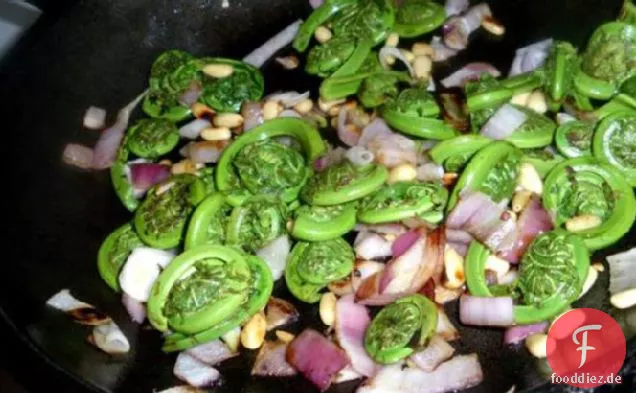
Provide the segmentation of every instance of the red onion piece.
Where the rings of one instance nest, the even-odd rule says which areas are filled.
[[[464,295],[460,299],[460,319],[463,324],[478,326],[510,326],[514,324],[513,303],[512,297],[479,297]]]
[[[241,110],[241,114],[244,118],[243,129],[244,131],[248,131],[258,126],[264,122],[263,115],[263,108],[261,102],[245,102],[242,106]]]
[[[458,50],[447,47],[444,43],[441,37],[435,36],[431,39],[430,46],[434,49],[433,62],[443,62],[457,55],[459,52]]]
[[[469,0],[446,0],[445,5],[446,16],[449,17],[462,14],[470,7]]]
[[[636,266],[636,248],[629,249],[630,250],[609,256],[606,258],[609,264],[610,274],[610,285],[609,290],[612,295],[626,290],[632,288],[636,287],[636,269],[633,268]]]
[[[271,38],[261,46],[243,58],[244,62],[259,68],[261,67],[281,49],[290,44],[294,39],[303,21],[299,20],[288,26],[280,32]]]
[[[351,367],[357,372],[365,376],[370,377],[376,373],[378,366],[373,359],[369,356],[364,347],[364,339],[367,327],[371,324],[371,319],[368,311],[365,306],[354,303],[354,295],[349,295],[338,300],[336,304],[336,316],[334,326],[338,342],[348,356],[351,361]]]
[[[287,325],[298,321],[300,314],[293,304],[285,300],[274,297],[270,297],[265,312],[267,324],[267,330],[269,331],[281,326]]]
[[[468,45],[468,41],[470,34],[479,28],[484,18],[492,15],[489,5],[485,3],[481,3],[472,7],[462,16],[454,16],[448,19],[445,24],[443,29],[444,41],[445,45],[452,49],[461,50],[466,49]]]
[[[182,93],[178,100],[180,104],[189,107],[196,103],[203,92],[203,88],[199,82],[194,82],[191,86]]]
[[[417,179],[424,182],[439,181],[443,178],[444,174],[444,170],[442,166],[434,163],[427,163],[420,165],[417,169]]]
[[[393,132],[382,119],[376,118],[364,128],[357,145],[364,147],[375,154],[376,162],[391,168],[404,163],[416,165],[419,153],[417,145],[414,141],[402,135]]]
[[[462,89],[456,89],[450,92],[442,93],[439,96],[442,107],[444,121],[463,133],[469,132],[470,126],[470,118],[466,104],[466,98]]]
[[[216,340],[207,343],[201,344],[186,351],[187,354],[210,366],[214,366],[226,360],[235,357],[239,353],[231,351],[221,340]]]
[[[430,340],[426,348],[411,355],[409,359],[424,371],[429,372],[433,371],[442,363],[451,358],[455,351],[456,350],[438,335],[434,335]]]
[[[109,168],[113,163],[127,127],[131,113],[148,91],[144,91],[125,107],[121,109],[118,115],[117,120],[114,125],[102,132],[99,139],[94,148],[93,168],[99,170]]]
[[[518,263],[531,243],[539,234],[549,231],[553,229],[553,223],[549,213],[543,207],[539,197],[533,197],[519,217],[517,224],[517,232],[515,237],[507,244],[503,244],[500,248],[502,258],[512,263]]]
[[[250,375],[266,377],[288,377],[295,376],[297,372],[286,360],[287,343],[281,342],[277,342],[265,341],[258,354]]]
[[[450,320],[448,316],[445,311],[444,307],[438,305],[438,321],[436,329],[436,334],[443,338],[446,341],[453,341],[459,339],[460,335],[457,329]]]
[[[72,165],[84,169],[90,169],[93,167],[94,151],[90,148],[83,145],[71,143],[65,146],[63,154],[63,162],[67,164]]]
[[[132,184],[136,190],[140,190],[140,192],[145,192],[153,186],[165,181],[172,175],[169,167],[165,165],[156,163],[136,163],[129,165],[130,171],[130,176]]]
[[[289,91],[291,92],[277,93],[273,94],[266,97],[264,101],[276,101],[280,103],[283,107],[287,108],[291,108],[310,97],[310,93],[311,92],[307,91],[303,93],[299,93],[294,91]]]
[[[187,144],[186,154],[193,162],[206,164],[209,163],[217,163],[224,149],[229,143],[228,141],[203,141],[199,142],[191,142],[188,146]]]
[[[395,60],[399,60],[407,69],[411,77],[414,78],[416,77],[415,72],[411,64],[402,51],[398,48],[385,46],[379,50],[379,59],[382,66],[386,69],[390,69],[391,67],[388,62],[387,58],[391,58]]]
[[[336,374],[350,363],[346,353],[340,348],[316,331],[311,329],[306,329],[293,341],[289,345],[287,351],[286,360],[290,364],[318,388],[322,392],[328,390]]]
[[[468,248],[468,244],[461,243],[449,241],[448,244],[451,247],[460,255],[464,257],[467,255]]]
[[[391,246],[392,253],[395,258],[399,257],[405,254],[421,236],[420,232],[416,230],[412,230],[401,235],[395,240]]]
[[[374,162],[375,157],[373,153],[359,146],[352,146],[345,154],[346,158],[352,163],[357,166],[365,166],[370,164]]]
[[[279,114],[279,117],[285,117],[302,118],[302,115],[296,111],[291,109],[286,109]]]
[[[173,369],[174,376],[192,386],[199,388],[212,387],[220,380],[220,373],[215,369],[200,361],[186,352],[182,352],[178,356]]]
[[[201,132],[205,129],[211,127],[211,123],[206,119],[202,118],[198,118],[186,124],[179,129],[179,133],[182,138],[188,139],[195,140],[199,138]]]
[[[275,281],[281,278],[285,270],[288,255],[289,255],[291,246],[288,235],[282,235],[264,246],[262,249],[258,250],[257,255],[263,259],[266,262],[272,273],[273,278]]]
[[[488,63],[480,62],[473,62],[475,63],[470,63],[453,73],[441,81],[442,85],[447,88],[456,87],[464,87],[469,82],[479,79],[482,74],[487,73],[496,78],[501,76],[501,72],[492,65]]]
[[[144,304],[132,298],[125,293],[123,293],[122,298],[122,303],[126,309],[132,321],[137,324],[141,324],[145,321],[146,317],[146,308]]]
[[[360,232],[356,238],[354,245],[355,252],[357,257],[368,260],[371,259],[384,258],[392,255],[392,249],[391,242],[378,234],[369,232]]]
[[[542,66],[547,58],[550,49],[554,41],[550,38],[550,39],[543,40],[522,48],[517,49],[508,77],[510,77],[532,71]]]
[[[491,139],[498,140],[502,140],[507,138],[511,135],[525,123],[527,119],[527,115],[523,112],[509,104],[503,104],[492,116],[483,127],[481,131],[482,135]]]
[[[324,2],[324,0],[309,0],[309,2],[312,8],[315,9],[321,6]]]
[[[100,129],[104,127],[107,113],[105,109],[93,106],[90,106],[87,110],[84,116],[83,123],[84,127],[88,129],[95,130]]]
[[[316,159],[313,164],[313,168],[317,171],[320,172],[324,171],[327,167],[328,162],[327,157],[323,156]]]
[[[504,344],[516,344],[522,341],[527,337],[533,334],[537,333],[541,333],[545,332],[549,325],[546,321],[542,323],[535,324],[529,325],[519,325],[510,327],[505,331],[504,336]]]
[[[349,114],[349,110],[345,105],[339,111],[337,127],[337,133],[339,138],[345,145],[349,146],[353,146],[357,145],[360,139],[360,132],[357,127],[352,125],[347,122]]]

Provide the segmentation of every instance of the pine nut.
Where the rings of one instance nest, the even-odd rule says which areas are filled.
[[[525,345],[531,354],[537,358],[545,358],[547,355],[547,345],[548,335],[541,333],[536,333],[527,337],[525,341]]]
[[[266,332],[266,320],[262,313],[257,313],[246,323],[242,330],[241,335],[241,343],[244,348],[251,349],[257,349],[261,347],[264,341]]]
[[[282,57],[278,57],[274,60],[284,68],[288,70],[293,70],[299,67],[300,63],[299,58],[293,55],[289,55],[291,56]]]
[[[434,48],[427,43],[418,42],[412,45],[411,52],[416,56],[427,56],[432,57],[436,54]]]
[[[228,140],[232,138],[232,133],[230,129],[226,127],[220,127],[216,128],[208,128],[204,129],[201,133],[201,138],[207,141],[217,141]]]
[[[610,303],[615,307],[619,309],[626,309],[636,305],[636,287],[631,289],[627,290],[614,294],[610,299]]]
[[[547,102],[545,96],[542,91],[537,90],[532,93],[529,97],[526,106],[530,109],[540,114],[545,114],[548,110]]]
[[[395,65],[396,61],[396,58],[392,56],[385,56],[384,59],[385,63],[389,66],[391,66]]]
[[[505,34],[505,26],[491,16],[487,16],[483,18],[481,25],[485,30],[494,35],[501,36]]]
[[[605,271],[605,268],[603,264],[599,262],[592,264],[592,267],[600,273]]]
[[[400,51],[407,61],[409,63],[413,63],[413,60],[414,62],[416,56],[410,51],[405,49],[401,49]]]
[[[167,159],[164,159],[160,161],[159,164],[167,166],[171,166],[173,165],[172,161],[171,161]]]
[[[225,78],[231,76],[234,72],[234,66],[227,64],[208,64],[203,67],[202,70],[205,74],[214,78],[220,78],[218,79]]]
[[[238,352],[240,344],[241,331],[241,327],[237,325],[237,327],[231,330],[222,336],[221,335],[221,339],[232,352]]]
[[[316,30],[314,34],[316,39],[319,43],[323,44],[330,40],[331,39],[333,35],[330,29],[324,26],[319,26]]]
[[[529,98],[531,94],[530,92],[525,92],[527,93],[521,93],[513,96],[510,102],[513,104],[526,107],[525,106],[527,105]]]
[[[538,195],[542,195],[543,189],[543,183],[541,178],[537,171],[532,164],[526,163],[522,163],[520,167],[518,176],[517,183],[521,188],[534,193]]]
[[[299,114],[304,115],[308,114],[313,108],[314,104],[312,100],[310,99],[305,99],[299,103],[294,106],[294,110],[299,113]]]
[[[318,102],[320,110],[321,110],[326,113],[328,113],[330,109],[334,107],[334,106],[338,106],[346,102],[346,100],[345,99],[341,99],[330,101],[325,101],[321,98]]]
[[[576,233],[595,228],[601,225],[602,221],[601,217],[593,215],[580,215],[572,218],[566,221],[566,228],[568,231]]]
[[[432,69],[432,61],[430,57],[426,56],[416,56],[413,62],[413,67],[416,78],[421,79],[427,79],[430,77]]]
[[[396,33],[390,33],[387,38],[385,43],[385,47],[390,47],[395,48],[398,46],[399,42],[399,35]]]
[[[450,289],[456,289],[462,287],[465,282],[464,258],[455,251],[455,249],[449,246],[445,246],[444,259],[446,281],[443,286]]]
[[[243,123],[244,119],[240,114],[230,113],[219,113],[213,120],[213,124],[217,127],[226,127],[230,129],[240,127]]]
[[[321,319],[324,324],[328,326],[332,326],[335,322],[336,306],[337,298],[332,292],[328,292],[323,294],[320,300],[319,308],[319,312]]]
[[[193,104],[191,108],[193,114],[196,118],[209,117],[213,116],[215,113],[215,111],[207,106],[201,103],[196,102],[198,103]]]
[[[509,262],[498,257],[494,255],[491,255],[487,258],[485,266],[485,270],[490,270],[496,273],[499,282],[510,270],[510,264]]]
[[[388,183],[392,184],[397,182],[410,181],[416,179],[417,175],[417,170],[413,165],[404,163],[397,166],[392,169],[389,174]]]
[[[285,343],[289,343],[294,340],[295,336],[291,333],[281,330],[277,330],[275,333],[276,337],[281,341]]]
[[[524,210],[530,201],[532,196],[532,192],[524,189],[515,193],[512,202],[512,208],[513,212],[518,213]]]
[[[283,110],[282,106],[279,102],[270,100],[270,101],[265,102],[264,106],[263,107],[263,119],[266,120],[270,120],[278,117]]]

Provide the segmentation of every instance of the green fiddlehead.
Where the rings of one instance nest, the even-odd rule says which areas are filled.
[[[225,197],[221,193],[216,193],[209,196],[199,204],[191,218],[186,235],[185,242],[185,249],[188,250],[206,244],[216,244],[223,245],[226,241],[226,229],[229,219],[229,215],[231,211],[231,207],[227,202]]]
[[[116,159],[110,169],[111,182],[116,193],[122,203],[128,210],[132,212],[136,210],[140,203],[130,179],[128,163],[129,159],[129,152],[126,146],[127,144],[128,137],[124,135],[124,140],[119,148]]]
[[[593,148],[595,156],[599,161],[609,163],[621,171],[633,188],[636,187],[636,112],[630,112],[624,111],[611,114],[601,121],[594,136],[594,143]]]
[[[532,164],[543,180],[554,167],[565,159],[563,156],[554,152],[549,148],[539,148],[537,149],[525,149],[523,159],[522,157],[522,162]]]
[[[377,44],[383,41],[395,23],[395,10],[391,0],[359,0],[349,7],[345,7],[332,18],[331,22],[334,33],[336,37],[341,37],[356,38],[362,40],[370,40],[372,43]]]
[[[551,144],[557,127],[555,122],[549,118],[525,107],[514,105],[515,108],[521,111],[527,116],[527,120],[516,130],[505,140],[522,149],[543,147]]]
[[[458,173],[463,169],[473,155],[492,142],[492,140],[477,134],[470,134],[468,135],[462,135],[439,143],[428,152],[433,162],[439,165],[443,165],[445,170],[448,172]]]
[[[340,204],[353,201],[364,197],[370,194],[382,186],[385,182],[388,176],[388,172],[385,166],[373,164],[363,167],[357,166],[346,160],[341,163],[331,166],[324,171],[313,175],[308,181],[302,190],[300,196],[306,202],[313,205],[327,206]]]
[[[232,66],[233,70],[232,74],[224,78],[215,78],[203,74],[202,79],[203,87],[203,91],[199,100],[218,112],[239,112],[243,102],[260,100],[264,92],[264,79],[261,71],[257,68],[245,63],[234,60],[221,58],[203,58],[197,60],[197,66],[201,69],[207,65],[214,64],[222,64]]]
[[[398,8],[396,14],[396,23],[394,29],[400,36],[409,38],[419,36],[435,30],[443,24],[446,18],[446,13],[443,7],[435,2],[430,0],[404,0]]]
[[[595,125],[591,123],[579,121],[573,121],[564,124],[558,127],[555,136],[555,142],[558,150],[565,156],[569,158],[573,158],[581,156],[592,156],[592,143]]]
[[[255,252],[271,241],[275,239],[286,232],[287,216],[286,208],[284,204],[279,198],[272,196],[256,196],[250,198],[241,205],[233,209],[228,222],[226,236],[227,244],[237,246],[248,252]]]
[[[400,89],[398,85],[411,82],[408,74],[404,72],[394,71],[386,71],[373,74],[363,80],[358,93],[358,97],[363,106],[367,108],[375,108],[381,106],[389,100],[398,96]]]
[[[414,340],[418,346],[424,346],[426,342],[434,332],[437,324],[437,307],[427,298],[421,295],[411,295],[400,299],[382,309],[375,317],[365,333],[364,347],[373,359],[382,364],[395,363],[407,357],[415,351],[410,345]]]
[[[130,151],[139,157],[151,159],[155,159],[168,153],[173,150],[179,141],[179,132],[175,124],[166,119],[142,119],[133,125],[128,131],[127,146]]]
[[[166,182],[151,189],[143,203],[137,209],[134,220],[135,229],[143,241],[150,246],[163,249],[177,247],[182,241],[187,222],[193,210],[205,196],[205,189],[200,180],[194,175],[179,175],[173,177]]]
[[[319,302],[321,296],[320,291],[333,281],[347,277],[353,271],[355,255],[349,243],[340,237],[326,241],[312,242],[300,242],[295,245],[288,259],[288,263],[285,270],[285,276],[287,287],[296,298],[304,302],[311,303]]]
[[[120,291],[119,278],[119,274],[127,259],[134,249],[144,246],[144,244],[135,231],[132,224],[128,223],[113,232],[105,239],[100,248],[98,254],[98,269],[101,277],[112,289],[118,292]]]
[[[356,203],[351,203],[328,206],[312,206],[304,205],[294,211],[295,218],[293,224],[291,232],[292,236],[298,239],[308,241],[319,241],[328,240],[342,236],[351,231],[356,226]]]
[[[386,185],[371,195],[366,197],[361,200],[358,214],[358,218],[362,223],[373,224],[386,223],[399,221],[437,211],[442,211],[445,207],[448,197],[448,193],[447,189],[438,183],[399,182],[391,185]]]
[[[545,89],[554,101],[560,101],[564,99],[569,92],[573,89],[574,83],[574,73],[578,64],[577,50],[569,42],[557,41],[553,45],[545,66],[547,72]]]

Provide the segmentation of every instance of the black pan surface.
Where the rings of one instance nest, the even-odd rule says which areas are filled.
[[[117,297],[99,278],[95,264],[97,250],[104,236],[130,218],[112,191],[108,172],[83,173],[64,166],[60,158],[65,143],[76,141],[92,145],[97,135],[81,129],[81,119],[88,105],[104,106],[111,114],[144,89],[150,64],[161,51],[178,47],[198,55],[218,55],[240,58],[295,19],[306,17],[311,10],[305,0],[229,0],[230,8],[221,8],[221,0],[192,0],[188,1],[148,0],[126,1],[82,1],[59,12],[59,19],[45,18],[3,66],[0,75],[3,139],[5,212],[8,216],[0,275],[0,355],[33,391],[76,392],[153,392],[176,384],[171,371],[175,356],[161,353],[159,333],[131,324]],[[506,73],[516,48],[547,37],[569,40],[581,47],[596,25],[615,18],[620,6],[619,0],[491,0],[495,15],[507,26],[506,36],[499,40],[482,33],[476,34],[470,48],[437,72],[440,77],[468,61],[488,61]],[[516,384],[518,390],[538,388],[546,391],[541,373],[546,366],[536,362],[523,348],[502,348],[500,331],[461,327],[460,352],[477,351],[486,374],[486,381],[469,392],[500,393]],[[132,350],[126,357],[112,358],[85,344],[88,331],[44,306],[45,300],[62,288],[70,288],[78,298],[99,306],[117,321],[131,341]],[[226,383],[217,391],[251,393],[286,392],[313,392],[313,388],[300,378],[289,380],[265,380],[248,377],[251,353],[244,359],[233,359],[220,367]],[[268,91],[316,88],[316,83],[299,72],[288,72],[271,65],[265,72]],[[609,311],[606,295],[607,274],[581,303]],[[636,392],[634,365],[636,355],[632,350],[625,368],[627,379],[619,391]],[[315,307],[299,306],[303,313],[302,326],[320,324]],[[634,246],[634,230],[608,253]],[[353,392],[356,383],[337,387],[336,392]],[[455,318],[456,304],[446,310]],[[623,321],[627,315],[616,315]]]

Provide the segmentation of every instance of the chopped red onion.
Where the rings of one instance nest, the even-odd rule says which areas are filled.
[[[185,150],[186,156],[196,163],[201,163],[205,164],[210,163],[217,163],[224,149],[230,143],[227,141],[201,141],[199,142],[192,142],[187,145]]]
[[[451,92],[441,93],[439,97],[442,107],[444,121],[463,133],[469,132],[470,126],[470,117],[467,109],[466,98],[462,89],[455,89]]]
[[[462,14],[470,7],[469,0],[446,0],[445,5],[446,16],[449,17]]]
[[[388,257],[392,255],[392,250],[391,243],[383,237],[378,234],[369,232],[360,232],[354,244],[356,256],[363,259],[372,259]]]
[[[242,106],[241,111],[241,115],[244,117],[243,128],[244,131],[248,131],[258,126],[264,122],[263,113],[263,105],[259,102],[245,102]]]
[[[457,329],[450,320],[448,316],[445,311],[443,306],[438,306],[438,321],[436,329],[436,334],[443,338],[445,340],[450,342],[459,339],[460,335]]]
[[[556,119],[558,124],[561,125],[565,124],[569,122],[575,121],[578,119],[568,113],[562,112],[561,112],[556,115]]]
[[[486,3],[481,3],[470,8],[466,13],[461,16],[454,16],[448,19],[445,24],[443,29],[444,35],[444,42],[446,46],[453,49],[462,50],[467,48],[469,36],[480,27],[484,18],[492,15],[489,5]]]
[[[407,69],[411,77],[416,78],[415,72],[413,68],[408,60],[402,51],[398,48],[385,46],[379,50],[379,59],[382,66],[386,69],[390,69],[391,67],[388,61],[388,58],[396,59],[403,63]]]
[[[522,341],[527,337],[533,334],[545,332],[549,325],[546,321],[538,324],[526,325],[518,325],[507,328],[504,334],[504,344],[516,344]]]
[[[281,49],[290,44],[294,39],[299,30],[302,21],[298,20],[288,26],[270,39],[262,46],[258,48],[243,58],[244,62],[259,68],[261,67]]]
[[[542,66],[547,58],[549,53],[549,51],[553,44],[552,38],[543,40],[522,48],[517,49],[515,56],[512,63],[511,69],[508,76],[510,77],[532,71]]]
[[[93,149],[79,144],[69,143],[65,148],[63,154],[63,162],[67,164],[72,165],[84,169],[92,169],[93,165],[94,153]]]
[[[492,116],[486,123],[481,130],[481,134],[486,137],[496,140],[503,140],[509,137],[527,121],[527,115],[523,112],[509,104],[503,104]]]
[[[189,107],[193,105],[197,102],[203,91],[202,85],[198,82],[194,82],[191,86],[182,93],[178,100],[178,102],[182,105]]]
[[[405,367],[399,363],[383,367],[373,378],[357,390],[357,393],[443,393],[459,391],[475,386],[481,383],[484,377],[482,369],[476,354],[457,356],[443,363],[432,372],[426,372],[420,369]]]
[[[130,316],[132,321],[137,324],[142,324],[145,320],[147,315],[146,310],[145,304],[134,299],[127,294],[123,292],[122,299],[122,303]]]
[[[131,182],[134,188],[142,193],[146,191],[155,185],[164,182],[172,175],[169,167],[165,165],[156,163],[129,163]]]
[[[470,63],[453,73],[441,81],[442,85],[447,88],[456,87],[464,87],[469,82],[479,79],[482,74],[487,73],[496,78],[502,75],[492,64],[481,62],[473,62],[475,63]]]
[[[291,377],[297,375],[296,371],[286,360],[287,343],[281,342],[274,342],[266,340],[260,349],[251,372],[251,375],[264,377]]]
[[[352,163],[357,166],[365,166],[370,164],[374,162],[375,157],[373,153],[359,146],[353,146],[345,153],[345,157]]]
[[[543,207],[540,198],[534,196],[520,215],[517,224],[516,236],[509,238],[507,243],[502,244],[499,248],[501,257],[512,263],[518,263],[526,251],[530,244],[539,234],[552,230],[554,226],[550,215]]]
[[[467,255],[468,248],[468,244],[450,241],[449,240],[448,245],[451,247],[460,255],[464,257]]]
[[[510,326],[514,324],[513,303],[512,297],[479,297],[464,295],[460,299],[460,319],[463,324],[479,326]]]
[[[129,341],[122,331],[114,322],[110,321],[110,323],[100,325],[94,327],[91,335],[89,341],[106,353],[114,355],[123,354],[127,353],[130,349]]]
[[[182,138],[188,139],[195,140],[199,137],[201,132],[206,128],[211,127],[211,123],[206,119],[202,118],[198,118],[186,124],[179,129],[179,133]]]
[[[105,109],[93,106],[90,106],[87,110],[84,116],[83,123],[84,127],[92,130],[96,130],[100,129],[104,127],[107,113]]]
[[[324,2],[324,0],[309,0],[311,7],[315,9],[321,6]]]
[[[269,331],[278,327],[290,324],[296,322],[299,318],[300,314],[294,305],[282,299],[274,297],[270,297],[265,312],[267,324],[267,330]]]
[[[100,138],[96,144],[94,149],[93,168],[99,170],[109,168],[113,163],[127,127],[131,113],[139,103],[148,91],[144,91],[119,112],[115,124],[101,133]]]
[[[427,346],[423,349],[411,355],[409,359],[425,372],[433,372],[439,365],[452,357],[455,351],[456,350],[438,335],[434,335],[429,341]]]
[[[391,250],[394,257],[399,257],[405,254],[421,236],[420,232],[417,230],[411,230],[401,235],[395,240],[391,246]]]
[[[291,246],[289,239],[287,235],[282,235],[269,243],[257,252],[257,256],[261,257],[266,262],[272,273],[273,278],[275,281],[281,278],[284,272]]]
[[[296,111],[291,109],[285,109],[287,110],[283,110],[279,115],[279,117],[285,117],[302,118],[302,115]]]
[[[231,351],[221,340],[217,340],[202,344],[187,350],[184,352],[209,366],[214,366],[226,360],[235,357],[239,353]]]
[[[443,62],[457,55],[459,52],[458,50],[447,47],[444,43],[441,37],[435,36],[431,39],[430,46],[434,49],[433,62]]]
[[[336,303],[336,316],[334,326],[338,342],[348,356],[351,361],[351,367],[357,372],[365,376],[370,377],[374,375],[378,367],[374,360],[369,356],[364,347],[364,339],[367,327],[371,324],[371,319],[368,311],[365,306],[355,303],[353,294],[340,298]]]
[[[434,163],[425,163],[427,164],[420,165],[417,169],[417,179],[424,182],[440,181],[444,175],[444,170],[442,166]]]
[[[303,93],[299,93],[294,91],[289,91],[291,92],[277,93],[273,94],[266,97],[264,101],[275,101],[280,103],[283,107],[287,108],[291,108],[310,97],[310,93],[311,92],[307,91]]]
[[[609,290],[612,295],[627,290],[636,287],[636,269],[633,267],[636,266],[636,248],[633,248],[627,251],[609,256],[606,258],[609,264],[610,274],[610,285]]]
[[[186,352],[182,352],[178,356],[173,369],[174,376],[194,387],[201,388],[212,387],[218,383],[221,377],[219,372],[214,368],[209,366]]]
[[[360,138],[361,134],[358,128],[353,125],[348,123],[349,110],[346,106],[342,106],[340,110],[338,115],[337,132],[339,138],[345,145],[350,146],[354,146],[359,143]]]

